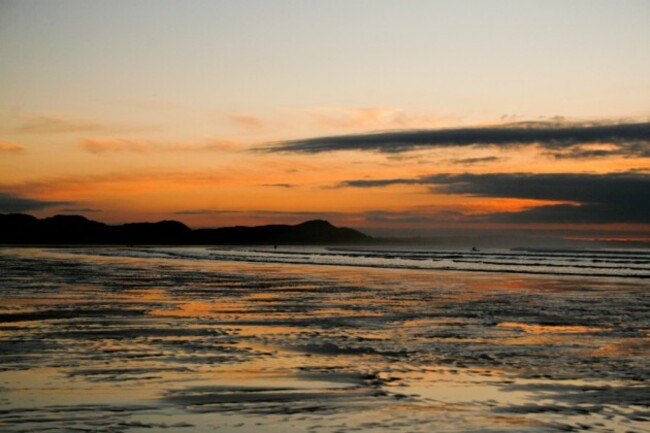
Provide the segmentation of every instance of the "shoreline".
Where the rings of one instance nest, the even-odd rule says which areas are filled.
[[[360,261],[326,261],[323,257],[340,256],[327,248],[325,253],[317,252],[315,260],[282,258],[303,255],[311,250],[294,250],[301,248],[324,248],[320,246],[303,247],[295,246],[293,250],[256,250],[241,246],[214,246],[210,247],[198,246],[152,246],[148,247],[112,246],[74,246],[61,246],[53,248],[49,246],[0,246],[0,250],[24,249],[39,250],[61,250],[66,251],[79,250],[71,254],[105,256],[114,256],[110,254],[102,254],[100,250],[115,251],[156,253],[169,260],[186,260],[208,262],[220,262],[302,265],[404,270],[442,272],[456,272],[527,275],[538,276],[642,280],[650,279],[650,268],[637,268],[644,273],[601,272],[602,269],[618,269],[627,271],[636,268],[568,265],[557,264],[553,266],[561,269],[567,267],[584,270],[570,272],[554,269],[550,266],[543,270],[544,265],[528,264],[528,269],[502,267],[503,263],[482,261],[481,263],[498,266],[494,268],[484,267],[479,268],[456,264],[448,265],[424,265],[421,258],[409,264],[384,262],[380,263],[371,263]],[[189,249],[211,251],[209,256],[204,255],[184,256],[173,253],[169,250],[187,250]],[[260,253],[268,255],[263,257],[251,255],[233,255],[238,252]],[[441,254],[469,254],[464,251],[442,251]],[[352,251],[361,258],[368,258],[360,250],[342,250]],[[513,254],[504,254],[509,257],[518,257]],[[440,251],[429,250],[434,254]],[[481,258],[487,253],[480,253]],[[218,254],[225,251],[229,254]],[[471,251],[470,255],[478,255]],[[606,250],[602,254],[609,254]],[[122,257],[129,257],[127,253]],[[156,258],[152,256],[142,258]]]

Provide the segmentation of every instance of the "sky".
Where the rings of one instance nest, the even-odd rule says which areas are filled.
[[[650,239],[650,2],[642,0],[601,1],[597,0],[375,1],[243,0],[239,1],[97,0],[0,0],[0,212],[23,212],[42,217],[58,214],[77,214],[108,223],[178,219],[194,228],[296,222],[318,218],[379,234],[427,234],[454,231],[560,232],[568,236]]]

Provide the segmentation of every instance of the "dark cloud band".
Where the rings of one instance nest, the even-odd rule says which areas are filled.
[[[512,198],[568,202],[561,204],[552,204],[534,207],[521,212],[488,214],[477,219],[500,222],[586,223],[650,223],[650,174],[638,172],[625,172],[604,174],[568,173],[534,174],[530,173],[439,174],[414,178],[403,178],[372,180],[353,180],[344,182],[338,186],[367,188],[382,187],[399,184],[428,186],[435,192],[439,193],[498,198]]]
[[[523,145],[535,144],[552,152],[558,152],[578,146],[603,143],[615,145],[608,153],[628,156],[648,156],[650,141],[650,122],[588,125],[561,124],[544,122],[527,122],[494,127],[484,127],[468,128],[400,131],[365,134],[320,137],[282,142],[262,149],[269,152],[284,152],[317,153],[344,150],[378,151],[388,153],[401,152],[430,147],[451,147],[466,146],[487,147],[491,146],[505,148]],[[576,156],[581,157],[580,152],[576,152]]]
[[[49,207],[58,206],[67,206],[74,205],[74,202],[56,201],[48,201],[18,197],[7,193],[0,192],[0,212],[23,212],[41,210]]]

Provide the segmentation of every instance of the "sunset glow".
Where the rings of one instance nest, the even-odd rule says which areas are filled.
[[[642,239],[650,230],[650,30],[648,1],[448,2],[292,2],[288,1],[92,2],[66,0],[59,2],[3,2],[0,8],[0,213],[26,212],[41,217],[59,214],[77,214],[109,223],[174,219],[195,227],[297,222],[318,218],[387,235],[408,228],[424,235],[448,228],[487,230],[593,230],[610,239]]]

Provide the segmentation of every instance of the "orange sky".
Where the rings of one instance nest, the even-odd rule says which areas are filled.
[[[484,178],[476,178],[464,193],[459,183],[423,183],[427,175],[454,174],[587,174],[586,185],[608,185],[608,180],[626,172],[626,185],[645,185],[650,171],[649,137],[574,143],[556,150],[554,140],[519,144],[433,145],[387,151],[377,148],[322,151],[267,151],[292,140],[391,131],[473,129],[471,133],[533,121],[541,128],[582,128],[586,125],[647,124],[650,114],[650,61],[650,31],[646,25],[650,10],[647,2],[632,1],[579,8],[559,2],[519,5],[487,2],[472,13],[449,2],[351,4],[344,2],[308,7],[279,0],[271,10],[261,1],[244,8],[227,2],[163,2],[159,4],[101,3],[95,8],[76,0],[66,0],[56,7],[46,3],[4,2],[0,8],[0,183],[0,212],[23,212],[41,216],[72,212],[105,222],[176,219],[195,227],[303,221],[321,217],[338,224],[377,228],[512,227],[532,229],[561,227],[644,232],[649,230],[644,204],[630,205],[627,216],[614,212],[614,204],[577,192],[575,199],[563,194],[480,191]],[[612,219],[561,215],[557,221],[546,212],[565,212],[565,205],[612,212]],[[545,206],[543,218],[519,220],[498,214],[524,212]],[[351,186],[355,180],[402,181],[368,187]],[[386,16],[390,16],[396,31],[386,34]],[[550,33],[540,32],[541,17]],[[337,23],[337,35],[328,31]],[[279,16],[294,17],[283,23]]]

